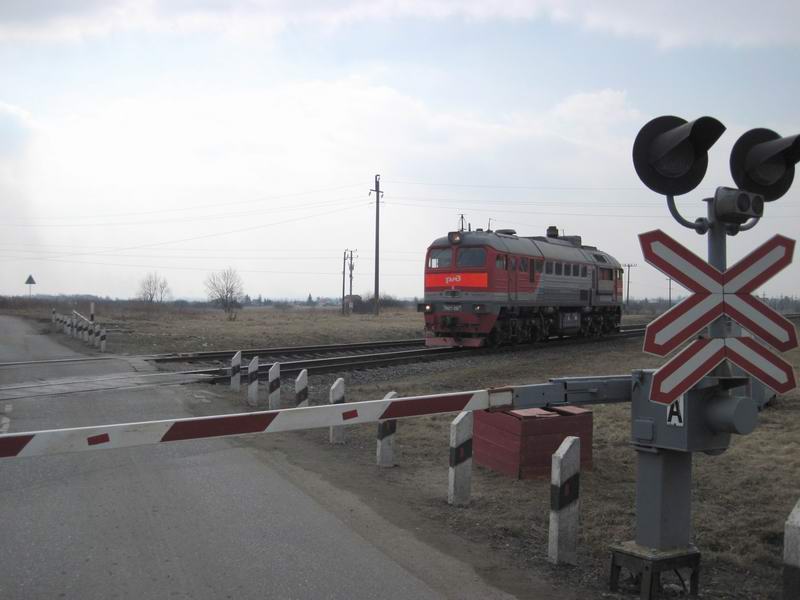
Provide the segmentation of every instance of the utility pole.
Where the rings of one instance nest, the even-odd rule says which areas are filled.
[[[626,309],[629,305],[630,287],[630,270],[632,267],[636,267],[639,265],[632,263],[626,263],[621,265],[627,269],[626,298]]]
[[[375,255],[374,278],[374,294],[375,314],[378,315],[380,310],[379,281],[379,275],[380,221],[380,201],[383,194],[380,190],[380,174],[375,174],[375,188],[370,190],[370,194],[375,191],[376,197],[376,210],[375,241]]]
[[[353,255],[354,250],[350,250],[349,253],[349,295],[352,302],[353,288],[353,272],[354,268]]]
[[[342,306],[341,311],[342,309],[342,315],[346,315],[345,302],[345,278],[347,255],[348,251],[346,248],[343,254],[342,281]]]

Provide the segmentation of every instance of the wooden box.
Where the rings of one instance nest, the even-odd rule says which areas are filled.
[[[478,464],[518,479],[543,478],[550,476],[552,455],[567,436],[578,436],[581,440],[581,469],[591,469],[592,459],[593,416],[591,410],[570,406],[562,406],[557,408],[543,409],[535,408],[498,412],[478,411],[474,412],[473,457]]]

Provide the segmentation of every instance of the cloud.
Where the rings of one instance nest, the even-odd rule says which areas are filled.
[[[117,31],[208,32],[234,36],[270,36],[292,26],[343,27],[357,22],[405,19],[489,21],[548,20],[574,25],[587,30],[650,40],[662,47],[713,45],[733,47],[752,46],[799,45],[800,41],[795,25],[800,19],[800,4],[791,0],[758,5],[746,0],[716,0],[700,3],[662,2],[658,3],[621,0],[598,3],[579,0],[312,0],[300,3],[287,0],[200,0],[196,1],[164,0],[93,0],[38,2],[27,0],[7,0],[0,4],[0,40],[64,41],[109,34]]]

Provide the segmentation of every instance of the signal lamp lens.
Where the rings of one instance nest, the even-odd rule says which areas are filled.
[[[763,216],[764,203],[764,199],[762,195],[754,196],[752,203],[752,209],[755,214],[759,217]]]
[[[747,212],[750,208],[750,199],[747,193],[739,193],[737,200],[737,207],[740,212]]]

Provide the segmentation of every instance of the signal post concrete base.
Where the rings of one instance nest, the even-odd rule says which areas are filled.
[[[634,540],[611,546],[610,590],[615,592],[618,588],[618,582],[622,567],[632,574],[641,578],[641,585],[640,596],[641,600],[650,600],[656,597],[662,572],[672,572],[685,567],[691,571],[690,579],[689,596],[697,597],[699,588],[700,552],[692,545],[682,548],[667,550],[656,550],[638,545]]]

